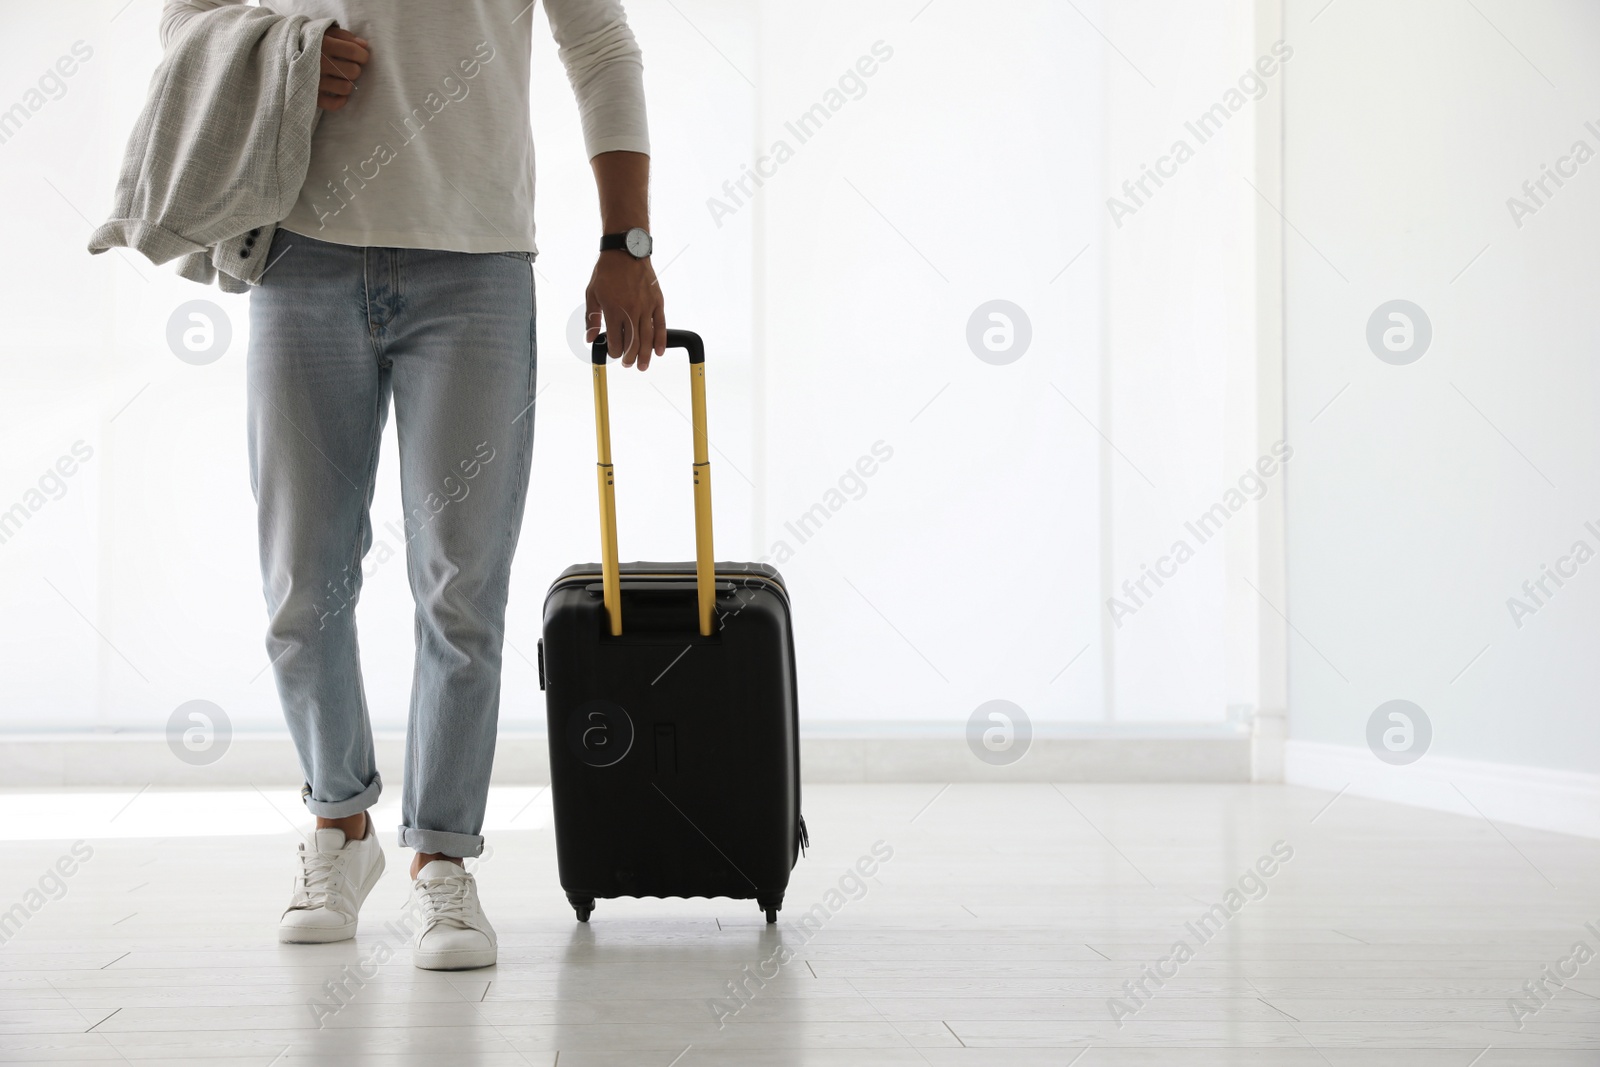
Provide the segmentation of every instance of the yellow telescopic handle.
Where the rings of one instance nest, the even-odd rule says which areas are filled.
[[[667,330],[667,348],[687,348],[690,362],[693,445],[694,506],[696,537],[696,579],[700,634],[711,636],[715,604],[715,590],[709,450],[707,427],[703,344],[699,336],[689,331]],[[592,366],[597,438],[597,475],[600,509],[603,597],[612,636],[620,636],[622,628],[614,478],[610,446],[609,408],[606,373],[606,337],[602,333],[592,345]]]
[[[592,366],[597,441],[597,474],[600,510],[601,555],[604,605],[608,615],[612,637],[622,634],[620,588],[613,465],[611,461],[608,394],[605,364],[601,362]]]
[[[694,507],[696,539],[696,575],[700,634],[710,637],[715,600],[711,495],[711,471],[708,458],[704,362],[690,364],[692,419],[694,440],[693,447]]]

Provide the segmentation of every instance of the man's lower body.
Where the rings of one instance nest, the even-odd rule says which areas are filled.
[[[371,565],[403,552],[415,605],[416,656],[408,721],[400,844],[418,851],[419,965],[480,966],[494,961],[495,939],[459,860],[478,855],[497,728],[504,612],[528,483],[535,383],[534,297],[530,255],[337,245],[279,229],[265,254],[270,266],[252,293],[249,356],[249,450],[269,625],[266,643],[284,712],[304,772],[304,800],[321,827],[301,850],[295,896],[279,934],[283,940],[337,940],[354,934],[355,912],[382,870],[382,856],[363,817],[381,791],[360,667],[354,613],[374,532],[370,514],[380,443],[391,400],[397,423],[403,520],[387,524]]]

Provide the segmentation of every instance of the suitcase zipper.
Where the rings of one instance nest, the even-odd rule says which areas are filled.
[[[752,580],[772,587],[787,601],[787,593],[782,583],[769,577],[748,572],[716,572],[714,576],[715,580]],[[547,600],[550,593],[577,583],[588,584],[603,580],[603,576],[600,572],[589,573],[570,574],[552,586],[547,594]],[[653,572],[649,573],[626,573],[621,576],[623,580],[632,579],[650,579],[693,580],[694,574]]]
[[[806,850],[809,844],[809,838],[807,828],[804,820],[803,815],[798,817],[798,821],[799,839],[803,857],[806,853]]]

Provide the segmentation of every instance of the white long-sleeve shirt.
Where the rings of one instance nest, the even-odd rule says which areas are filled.
[[[535,251],[534,155],[529,108],[533,10],[528,0],[263,0],[277,13],[336,18],[337,25],[368,41],[371,55],[346,106],[322,113],[313,137],[310,168],[296,205],[280,225],[288,230],[340,244],[430,248],[466,252]],[[640,52],[618,0],[541,0],[577,101],[589,157],[611,151],[649,152]],[[245,0],[166,0],[159,29],[164,46],[190,18],[216,7]]]

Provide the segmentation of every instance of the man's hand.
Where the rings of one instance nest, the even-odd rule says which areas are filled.
[[[355,83],[370,58],[368,42],[345,29],[334,27],[326,31],[322,41],[318,107],[329,112],[340,110],[348,101],[356,87]]]
[[[652,355],[665,353],[667,331],[662,293],[649,258],[635,260],[625,249],[601,252],[586,292],[586,340],[592,343],[604,327],[609,356],[620,357],[624,367],[648,368]],[[617,151],[596,154],[591,161],[599,197],[603,233],[619,233],[634,227],[648,228],[648,198],[649,156],[637,152]]]
[[[586,340],[592,343],[601,328],[602,314],[609,356],[620,356],[624,368],[636,365],[642,371],[647,369],[652,356],[663,354],[667,343],[663,296],[649,258],[636,260],[625,250],[601,252],[586,292]]]

